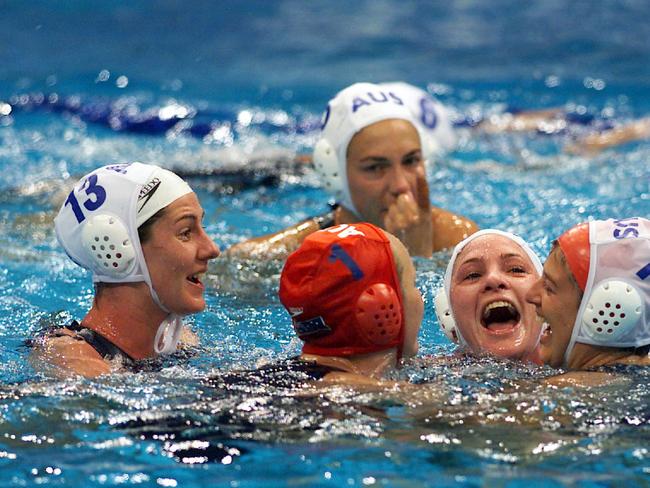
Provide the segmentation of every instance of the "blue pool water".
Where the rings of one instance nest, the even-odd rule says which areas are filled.
[[[556,389],[539,382],[552,371],[486,359],[433,361],[454,349],[438,330],[431,303],[449,254],[417,261],[418,282],[426,301],[420,358],[400,375],[425,385],[411,391],[381,396],[338,388],[304,394],[283,386],[229,385],[204,381],[211,374],[259,365],[298,352],[289,323],[275,296],[281,262],[218,261],[210,268],[207,311],[193,319],[204,348],[188,362],[171,361],[159,372],[86,380],[55,381],[40,377],[30,366],[23,342],[45,322],[82,317],[93,297],[89,276],[71,263],[57,245],[50,223],[59,194],[46,184],[64,185],[67,177],[113,161],[139,159],[187,170],[213,168],[259,158],[287,157],[311,148],[316,133],[291,129],[317,119],[329,97],[351,82],[403,80],[426,87],[457,112],[488,114],[508,106],[524,108],[569,105],[621,123],[650,113],[650,6],[641,0],[519,2],[514,0],[445,2],[407,1],[313,2],[101,1],[14,1],[0,2],[0,98],[43,92],[128,102],[143,109],[177,103],[218,113],[233,113],[264,124],[224,124],[217,137],[205,141],[183,136],[158,137],[117,132],[73,117],[37,110],[0,118],[0,427],[0,486],[453,486],[613,486],[650,484],[648,372],[633,372],[623,381],[590,390]],[[462,136],[459,149],[430,168],[432,202],[472,217],[483,227],[494,226],[521,233],[542,254],[555,236],[578,221],[615,216],[650,216],[650,142],[632,143],[589,158],[563,154],[569,136],[515,135]],[[273,231],[325,210],[327,198],[313,174],[285,174],[278,185],[229,191],[195,181],[206,212],[206,230],[223,249],[247,237]]]

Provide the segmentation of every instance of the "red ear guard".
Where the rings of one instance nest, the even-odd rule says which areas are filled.
[[[282,272],[280,283],[280,300],[292,316],[294,328],[299,337],[304,341],[303,353],[336,356],[344,356],[369,353],[392,348],[400,348],[403,340],[403,313],[401,291],[390,242],[381,230],[370,224],[343,225],[317,232],[307,237],[299,249],[290,255]]]
[[[396,292],[391,286],[384,283],[375,283],[368,288],[358,297],[356,317],[359,328],[359,332],[369,343],[381,346],[394,342],[399,336],[402,325],[402,316],[400,306],[400,300]]]

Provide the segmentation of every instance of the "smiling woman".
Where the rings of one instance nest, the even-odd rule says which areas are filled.
[[[544,266],[543,276],[536,282],[527,295],[528,301],[536,306],[538,314],[549,324],[541,340],[540,354],[543,361],[552,366],[579,370],[617,363],[650,364],[648,353],[650,343],[650,220],[634,217],[623,219],[598,220],[574,226],[558,238]]]
[[[174,352],[183,331],[182,316],[205,309],[204,288],[199,276],[206,271],[208,261],[219,255],[219,250],[201,227],[203,212],[196,195],[186,183],[173,173],[153,165],[133,163],[105,166],[83,177],[74,188],[61,208],[55,222],[57,238],[70,258],[77,264],[91,271],[96,285],[96,293],[91,309],[80,323],[74,322],[66,326],[55,326],[43,332],[36,342],[32,357],[35,363],[57,374],[74,373],[92,377],[126,367],[137,367],[137,361]]]
[[[526,293],[541,274],[542,267],[538,257],[522,239],[512,234],[492,229],[486,229],[474,234],[457,245],[445,273],[444,286],[436,295],[436,311],[441,325],[448,336],[475,354],[489,353],[506,358],[537,361],[537,348],[542,324],[537,320],[534,308],[525,299]]]

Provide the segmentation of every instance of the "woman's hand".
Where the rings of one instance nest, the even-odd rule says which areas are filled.
[[[384,219],[384,228],[389,232],[399,238],[407,248],[412,256],[431,257],[433,250],[433,231],[431,205],[429,198],[429,190],[424,171],[424,166],[417,171],[417,192],[415,196],[410,192],[400,194],[395,201],[389,208]]]

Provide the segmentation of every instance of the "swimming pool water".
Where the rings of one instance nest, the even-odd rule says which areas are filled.
[[[296,354],[299,346],[275,295],[281,263],[219,260],[210,268],[207,311],[192,319],[203,343],[201,353],[185,361],[170,359],[161,371],[99,379],[55,381],[40,377],[30,366],[23,342],[45,322],[82,317],[93,297],[89,276],[71,263],[57,245],[50,223],[65,179],[109,162],[129,160],[157,161],[174,168],[199,169],[309,151],[317,134],[292,130],[299,122],[317,120],[328,98],[350,82],[404,80],[426,87],[458,112],[488,114],[508,105],[521,108],[572,105],[621,122],[650,113],[649,8],[644,1],[567,2],[555,0],[530,5],[512,0],[431,3],[420,0],[369,2],[278,2],[78,1],[59,3],[3,1],[0,32],[0,100],[18,94],[44,92],[123,101],[145,108],[176,102],[205,110],[233,112],[267,125],[224,123],[219,137],[204,141],[181,136],[157,137],[116,132],[73,117],[35,110],[1,118],[0,134],[0,486],[335,486],[642,486],[650,483],[647,371],[630,371],[626,380],[593,389],[552,388],[539,381],[553,372],[486,358],[466,360],[446,356],[453,348],[438,330],[431,303],[449,254],[416,260],[419,285],[426,302],[420,358],[399,374],[421,385],[410,390],[379,395],[333,387],[321,392],[261,384],[223,385],[217,376],[237,368],[250,368]],[[577,221],[614,216],[650,216],[650,144],[631,143],[591,158],[566,155],[561,151],[569,135],[463,135],[459,149],[429,169],[433,204],[469,215],[483,227],[495,226],[522,234],[539,253],[547,253],[552,239]],[[206,229],[222,249],[247,237],[273,231],[326,210],[327,196],[312,173],[284,176],[277,186],[211,191],[203,180],[194,180],[206,212]]]

